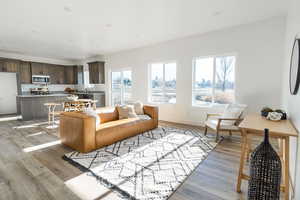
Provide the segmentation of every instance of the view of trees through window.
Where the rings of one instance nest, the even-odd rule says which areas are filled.
[[[215,57],[199,58],[194,61],[193,82],[193,105],[205,105],[211,103],[215,103],[226,104],[234,102],[234,93],[235,81],[234,77],[235,71],[235,56],[221,56],[219,57]]]
[[[157,64],[153,64],[150,66],[151,74],[150,72],[151,78],[151,96],[150,98],[151,102],[160,103],[176,103],[176,63],[155,63]]]
[[[112,94],[111,96],[112,100],[112,105],[116,105],[125,104],[132,98],[132,72],[130,71],[119,71],[117,72],[112,72],[112,80],[111,84]]]

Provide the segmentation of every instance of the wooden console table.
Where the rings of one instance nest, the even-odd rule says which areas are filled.
[[[250,177],[244,173],[244,164],[245,160],[249,155],[250,150],[251,152],[251,135],[255,135],[264,136],[263,132],[265,128],[269,128],[269,137],[277,138],[279,143],[279,151],[278,153],[281,159],[282,163],[282,180],[281,191],[284,192],[284,199],[287,200],[289,199],[289,191],[290,193],[289,184],[290,179],[289,172],[289,141],[290,137],[297,137],[298,135],[297,131],[289,120],[284,120],[276,122],[268,120],[261,116],[257,114],[248,114],[239,126],[242,131],[242,149],[241,154],[239,171],[237,183],[237,189],[236,187],[237,192],[241,192],[241,187],[242,179],[249,180]]]

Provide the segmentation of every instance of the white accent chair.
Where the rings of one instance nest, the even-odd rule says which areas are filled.
[[[221,131],[228,131],[230,136],[232,135],[232,132],[241,132],[240,128],[238,127],[241,122],[243,119],[243,114],[245,110],[247,107],[247,105],[241,104],[228,104],[223,113],[215,114],[207,113],[206,117],[205,126],[205,131],[204,135],[207,135],[207,132],[208,128],[212,129],[217,132],[216,133],[216,143],[219,139],[219,135]]]

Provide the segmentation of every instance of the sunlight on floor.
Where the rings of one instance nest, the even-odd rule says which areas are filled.
[[[0,122],[5,121],[14,121],[20,119],[22,119],[22,116],[13,116],[9,117],[0,117]]]
[[[60,144],[61,144],[61,141],[59,140],[51,142],[50,142],[39,145],[34,146],[32,147],[24,148],[23,151],[27,153],[30,152],[43,149],[53,146]]]
[[[17,129],[30,128],[39,127],[37,126],[48,124],[48,122],[39,122],[41,123],[37,123],[25,125],[18,126],[12,127],[15,129]]]
[[[94,176],[89,173],[85,173],[81,175],[80,175],[65,182],[65,183],[69,189],[82,199],[93,199],[110,200],[112,199],[117,200],[121,199],[116,193],[106,187],[106,186],[99,184],[99,182]]]
[[[33,133],[29,135],[25,136],[27,137],[31,137],[43,134],[47,134],[46,133],[45,131],[40,131],[42,132]]]

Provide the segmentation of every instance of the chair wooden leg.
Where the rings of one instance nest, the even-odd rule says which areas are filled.
[[[206,136],[207,135],[207,131],[208,127],[206,125],[205,128],[204,135]]]
[[[49,105],[48,110],[48,125],[50,125],[51,121],[51,110]]]

